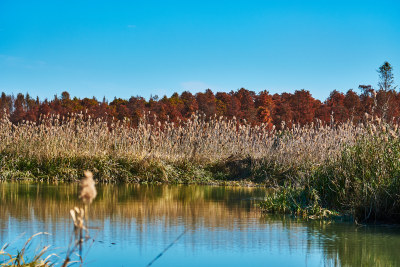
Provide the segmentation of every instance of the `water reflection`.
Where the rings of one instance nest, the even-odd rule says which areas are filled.
[[[144,266],[181,233],[186,230],[186,234],[152,266],[216,266],[220,265],[241,266],[322,266],[395,266],[400,264],[400,254],[395,251],[400,243],[400,231],[398,227],[357,227],[351,224],[319,222],[308,222],[283,216],[261,216],[255,205],[265,194],[264,189],[252,188],[195,186],[98,185],[98,196],[90,209],[91,224],[100,227],[101,231],[96,232],[96,241],[90,252],[86,262],[93,266]],[[53,236],[45,237],[41,241],[64,249],[67,245],[72,226],[68,210],[79,203],[76,198],[78,189],[76,185],[57,184],[0,183],[0,239],[1,243],[14,240],[20,233],[25,232],[29,235],[41,231],[53,232]]]

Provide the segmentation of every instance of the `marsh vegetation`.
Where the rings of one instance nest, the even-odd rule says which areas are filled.
[[[90,111],[76,113],[67,111],[79,107],[79,99],[70,100],[68,93],[64,92],[61,102],[56,96],[51,107],[60,113],[40,112],[47,104],[19,95],[12,106],[13,98],[2,95],[1,105],[5,107],[0,124],[0,178],[4,180],[75,181],[86,170],[92,170],[95,180],[102,182],[229,184],[256,184],[270,187],[273,191],[261,205],[264,211],[290,213],[312,218],[321,218],[345,215],[359,222],[384,220],[399,221],[400,207],[399,176],[400,172],[399,113],[397,102],[400,97],[395,91],[391,64],[385,62],[378,70],[380,76],[379,91],[373,90],[371,86],[361,86],[362,94],[349,93],[346,97],[335,91],[324,104],[312,100],[310,94],[303,90],[291,95],[282,94],[283,102],[263,91],[258,95],[242,89],[218,102],[210,90],[204,94],[198,93],[195,98],[187,94],[158,101],[163,109],[147,109],[156,103],[153,99],[141,106],[133,99],[129,109],[117,108],[118,112],[124,109],[127,116],[115,118],[99,112],[108,106],[104,101],[101,105],[93,99]],[[230,99],[236,99],[239,106],[238,119],[230,113],[226,117],[217,115],[216,103],[228,103]],[[113,106],[126,105],[126,101],[115,99]],[[167,102],[177,109],[169,108],[172,119],[166,112]],[[279,107],[278,102],[288,108]],[[330,119],[325,118],[331,111]],[[284,120],[287,116],[288,125]]]
[[[106,121],[81,114],[74,114],[67,118],[56,116],[43,117],[38,123],[24,122],[14,126],[5,115],[0,124],[0,174],[3,180],[16,179],[66,181],[75,181],[85,169],[93,170],[95,180],[105,182],[177,183],[244,183],[248,184],[255,183],[274,188],[274,192],[262,206],[268,212],[288,212],[310,216],[324,217],[333,214],[348,214],[359,220],[398,220],[399,208],[398,190],[400,163],[399,129],[396,123],[388,122],[367,114],[361,123],[354,123],[328,124],[318,122],[306,126],[294,125],[287,129],[283,123],[279,130],[261,125],[240,124],[234,120],[228,120],[221,117],[208,119],[199,115],[193,115],[191,119],[177,124],[170,122],[149,124],[144,120],[136,127],[130,127],[127,120],[110,124]]]

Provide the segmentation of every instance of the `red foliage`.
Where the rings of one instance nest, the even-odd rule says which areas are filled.
[[[128,117],[134,126],[146,115],[150,123],[168,120],[176,122],[190,118],[196,111],[208,117],[216,116],[224,116],[230,118],[236,117],[240,123],[246,121],[252,124],[263,124],[269,127],[275,126],[280,127],[283,122],[289,127],[294,123],[303,125],[314,122],[318,119],[325,123],[329,123],[332,114],[336,123],[350,120],[356,123],[362,120],[365,112],[391,119],[399,120],[400,114],[400,94],[392,90],[375,92],[371,86],[360,85],[361,93],[359,94],[350,89],[346,94],[334,90],[324,103],[313,98],[308,90],[296,90],[294,94],[286,93],[270,95],[268,91],[262,91],[257,94],[243,88],[229,93],[219,92],[215,94],[209,89],[195,95],[186,91],[179,95],[175,93],[170,97],[165,96],[159,100],[157,96],[151,97],[148,101],[142,97],[132,97],[128,100],[116,98],[109,104],[104,98],[101,103],[95,98],[71,99],[68,92],[62,92],[61,99],[56,96],[50,101],[46,99],[42,102],[27,95],[19,94],[15,97],[2,93],[0,100],[1,115],[8,114],[13,123],[20,123],[25,120],[36,121],[43,115],[56,114],[67,117],[72,113],[82,113],[90,115],[95,118],[108,118],[109,122],[114,117],[120,120]]]

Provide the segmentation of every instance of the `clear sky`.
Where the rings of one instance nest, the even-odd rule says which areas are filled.
[[[243,87],[253,91],[268,90],[272,93],[291,92],[301,89],[308,89],[314,97],[325,100],[331,90],[347,91],[350,87],[357,90],[359,84],[377,85],[378,79],[377,69],[386,60],[393,65],[396,85],[400,83],[400,1],[351,1],[329,0],[307,1],[284,0],[268,1],[220,1],[216,0],[154,1],[150,0],[134,1],[69,0],[65,1],[0,0],[0,90],[9,93],[27,92],[31,95],[50,98],[66,90],[73,96],[105,98],[112,100],[114,96],[125,98],[138,95],[148,98],[151,94],[160,96],[188,90],[194,93],[210,88],[214,91],[230,91]]]

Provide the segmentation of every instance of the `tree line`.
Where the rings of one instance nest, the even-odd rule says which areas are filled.
[[[180,94],[175,93],[170,97],[165,96],[161,98],[153,96],[148,100],[142,97],[138,96],[127,99],[116,98],[109,103],[105,98],[101,102],[95,98],[71,98],[69,92],[63,92],[59,98],[56,94],[52,100],[46,99],[42,101],[37,97],[33,98],[28,94],[19,93],[16,97],[2,92],[0,100],[1,115],[7,114],[10,118],[11,122],[16,124],[26,121],[39,122],[40,118],[51,114],[66,117],[82,112],[94,118],[129,120],[133,126],[146,116],[150,122],[168,120],[174,122],[184,121],[196,113],[204,114],[208,118],[214,116],[222,116],[230,119],[235,117],[238,122],[245,122],[256,125],[263,123],[269,127],[274,125],[278,127],[284,122],[289,127],[294,123],[302,125],[311,123],[319,120],[323,123],[329,123],[333,120],[340,123],[350,120],[356,123],[364,118],[365,113],[396,121],[400,119],[400,93],[396,92],[393,81],[392,66],[386,61],[378,70],[380,77],[379,88],[375,89],[370,85],[359,85],[359,93],[349,89],[345,94],[334,89],[324,102],[314,98],[308,90],[298,90],[292,93],[271,94],[267,91],[256,92],[242,88],[228,93],[224,92],[215,93],[210,89],[194,94],[187,91]]]

